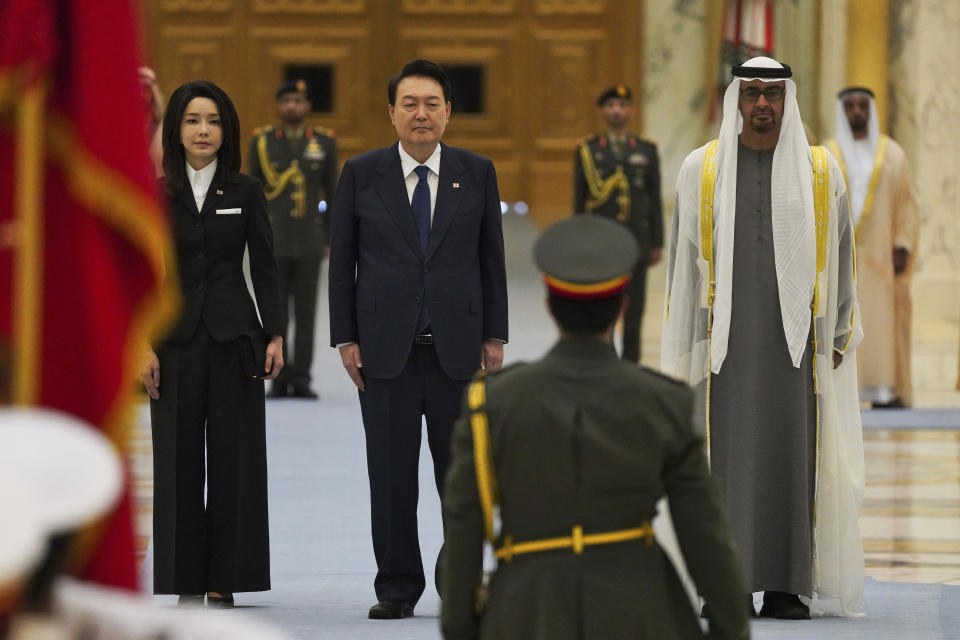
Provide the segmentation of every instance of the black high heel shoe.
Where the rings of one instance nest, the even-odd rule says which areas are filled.
[[[226,593],[219,596],[207,595],[207,604],[208,608],[230,608],[234,606],[234,598],[232,593]]]
[[[203,606],[204,602],[204,595],[181,594],[178,599],[178,606],[186,608],[198,608]]]

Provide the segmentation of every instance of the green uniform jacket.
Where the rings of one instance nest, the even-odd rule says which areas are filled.
[[[298,137],[288,137],[283,126],[269,126],[255,130],[248,157],[249,174],[263,182],[268,201],[268,211],[273,231],[275,251],[277,258],[321,258],[328,243],[328,214],[318,211],[319,201],[325,201],[328,207],[332,205],[338,174],[338,158],[336,144],[332,133],[321,127],[306,127]],[[283,186],[283,177],[295,161],[302,179],[291,176]],[[270,167],[263,166],[259,147],[263,143]]]
[[[716,615],[708,638],[748,639],[747,594],[738,559],[707,468],[703,439],[692,427],[693,393],[686,386],[631,363],[620,361],[612,345],[590,338],[566,338],[557,343],[544,359],[487,376],[486,397],[492,464],[500,497],[501,534],[511,534],[515,543],[570,535],[573,525],[582,525],[584,535],[637,527],[654,517],[657,499],[668,495],[679,543],[698,590]],[[481,618],[474,613],[475,594],[481,575],[484,532],[476,478],[472,432],[466,410],[455,425],[444,496],[445,548],[442,581],[442,630],[446,640],[487,639],[558,640],[689,639],[705,637],[672,565],[658,545],[639,540],[587,547],[580,556],[567,549],[516,556],[510,563],[501,562],[491,578],[487,608]]]
[[[584,139],[575,151],[574,172],[574,197],[573,210],[575,214],[590,213],[606,216],[624,224],[632,230],[640,248],[640,259],[644,258],[651,248],[663,246],[663,223],[659,161],[656,145],[629,132],[621,149],[616,149],[606,134],[595,134]],[[614,188],[597,202],[591,194],[589,168],[584,165],[584,149],[588,153],[600,181],[607,181],[622,167],[626,189]]]

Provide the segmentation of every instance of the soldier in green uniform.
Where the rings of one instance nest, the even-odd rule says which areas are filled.
[[[730,535],[707,468],[703,438],[693,425],[693,393],[687,386],[618,358],[612,344],[613,328],[624,307],[624,293],[638,252],[633,238],[608,219],[577,216],[550,227],[538,241],[534,255],[548,285],[548,306],[562,337],[542,360],[476,377],[467,390],[463,412],[455,427],[443,503],[446,549],[441,583],[443,636],[448,640],[685,639],[706,637],[671,562],[655,540],[651,521],[661,496],[668,496],[678,541],[693,580],[708,606],[709,639],[748,638],[747,593]],[[492,543],[498,563],[486,590],[481,587],[483,539]]]
[[[249,156],[249,173],[263,182],[274,239],[285,324],[289,328],[289,305],[292,297],[294,313],[295,339],[292,359],[287,352],[289,341],[284,339],[284,360],[287,365],[272,385],[268,398],[288,397],[315,399],[319,396],[311,387],[310,369],[313,357],[315,319],[321,264],[328,251],[328,237],[326,209],[332,203],[338,174],[337,148],[332,131],[305,123],[311,106],[304,80],[292,80],[281,85],[276,94],[277,108],[281,124],[255,129]]]
[[[575,153],[574,185],[574,214],[597,214],[617,221],[631,230],[639,248],[639,255],[627,293],[628,304],[623,321],[623,359],[639,363],[641,344],[641,323],[645,300],[647,267],[658,263],[662,256],[663,232],[659,161],[656,145],[627,130],[633,113],[632,91],[622,84],[603,91],[597,102],[601,115],[608,127],[605,133],[591,135],[581,141]]]

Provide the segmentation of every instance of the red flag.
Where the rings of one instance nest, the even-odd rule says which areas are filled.
[[[163,253],[172,245],[165,217],[157,201],[144,124],[145,112],[137,81],[139,53],[138,28],[133,0],[6,0],[0,4],[0,364],[1,401],[56,408],[74,414],[100,428],[123,452],[134,405],[133,384],[149,340],[172,319],[176,304],[172,287],[163,283]],[[84,534],[73,553],[74,567],[82,577],[106,584],[137,588],[129,483],[115,512]]]

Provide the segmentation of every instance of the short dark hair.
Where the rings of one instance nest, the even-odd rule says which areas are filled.
[[[392,77],[387,87],[389,104],[395,105],[398,84],[406,77],[419,76],[434,79],[441,87],[445,102],[452,102],[452,87],[446,72],[437,63],[424,59],[417,59],[406,64],[401,71]]]
[[[574,300],[562,297],[550,291],[548,298],[548,306],[551,314],[565,333],[584,335],[602,334],[617,320],[624,294],[620,293],[610,297],[591,300]]]
[[[186,178],[185,155],[180,133],[180,127],[187,105],[194,99],[199,97],[208,98],[216,104],[220,117],[223,137],[222,144],[217,154],[218,163],[217,170],[218,179],[225,171],[239,171],[241,167],[240,127],[238,114],[228,95],[214,83],[204,80],[188,82],[177,88],[170,97],[164,115],[162,129],[163,167],[168,188],[177,191],[183,188]]]

